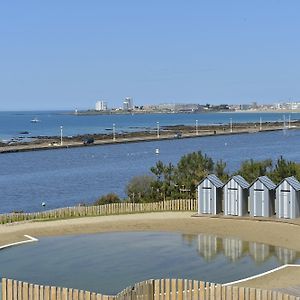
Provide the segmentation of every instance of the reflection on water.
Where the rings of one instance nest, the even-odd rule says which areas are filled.
[[[262,263],[268,259],[272,254],[272,251],[274,250],[271,250],[269,245],[259,243],[255,242],[249,242],[249,253],[255,262],[260,263],[258,264]],[[292,251],[294,250],[289,250]]]
[[[275,257],[278,263],[282,264],[286,264],[295,263],[296,260],[300,258],[299,254],[295,250],[279,247],[272,246],[265,244],[254,242],[248,242],[235,238],[221,238],[214,235],[208,234],[201,234],[195,235],[183,234],[183,239],[189,242],[188,244],[192,245],[192,240],[197,240],[197,251],[199,255],[209,262],[215,259],[220,255],[223,255],[227,258],[232,262],[234,262],[246,256],[250,256],[255,263],[261,264],[274,257]]]
[[[198,250],[199,254],[203,257],[208,261],[212,260],[219,252],[221,248],[220,241],[216,236],[210,235],[205,235],[201,234],[203,235],[198,235]],[[219,241],[219,246],[218,244]]]
[[[224,238],[222,242],[224,251],[224,255],[232,261],[234,262],[242,257],[244,252],[245,252],[245,242],[241,240],[237,239],[229,238]]]
[[[176,233],[148,232],[122,232],[85,235],[41,238],[39,242],[6,249],[0,251],[0,277],[13,278],[18,280],[47,285],[62,286],[100,292],[106,294],[115,294],[127,287],[137,282],[152,278],[185,278],[220,283],[230,282],[265,272],[286,263],[300,262],[298,253],[292,250],[251,242],[247,242],[234,238],[220,238],[214,235],[205,234],[193,235],[184,235]]]
[[[278,247],[276,247],[276,255],[279,261],[283,264],[294,263],[297,258],[297,252],[289,249]]]

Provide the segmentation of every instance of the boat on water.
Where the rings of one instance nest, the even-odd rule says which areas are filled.
[[[35,117],[36,118],[34,118],[29,122],[33,123],[37,123],[41,121]]]

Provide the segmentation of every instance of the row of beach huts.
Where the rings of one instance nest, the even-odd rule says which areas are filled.
[[[198,196],[198,214],[211,214],[215,215],[224,212],[224,215],[239,216],[243,216],[249,214],[253,217],[270,217],[276,215],[277,218],[281,218],[292,219],[300,216],[300,183],[294,176],[283,179],[277,186],[271,179],[266,176],[258,177],[253,183],[249,184],[242,176],[238,175],[234,176],[224,184],[216,175],[212,174],[204,178],[199,184],[197,188]]]

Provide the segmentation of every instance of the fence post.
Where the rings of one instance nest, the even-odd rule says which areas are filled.
[[[211,296],[210,289],[210,283],[208,282],[206,282],[205,287],[205,298],[206,300],[210,300],[210,294]]]
[[[232,299],[235,300],[239,300],[239,288],[235,286],[232,288]]]
[[[210,285],[210,298],[211,300],[215,300],[215,285],[216,284],[212,283]]]
[[[205,300],[205,282],[200,281],[200,300]]]
[[[56,300],[57,299],[56,288],[56,287],[51,286],[50,291],[50,295],[51,299],[50,297],[51,300]]]
[[[289,300],[289,295],[287,294],[283,294],[283,299],[285,300]]]
[[[87,291],[85,293],[85,300],[91,300],[91,293]]]
[[[79,290],[77,289],[71,290],[73,289],[69,289],[69,299],[78,300],[79,298]]]
[[[262,293],[261,289],[256,289],[256,300],[260,300],[262,299],[261,295],[262,297]]]
[[[7,279],[6,292],[7,300],[12,300],[13,298],[13,281],[11,279]]]
[[[165,279],[165,295],[164,299],[166,300],[170,300],[170,295],[171,291],[170,286],[170,279]]]
[[[3,278],[2,279],[2,300],[7,300],[7,279]]]
[[[222,289],[222,285],[218,284],[216,286],[216,291],[215,296],[217,300],[223,299],[222,298],[222,293],[221,295]]]
[[[256,298],[256,290],[254,288],[250,288],[249,291],[250,291],[250,295],[249,300],[255,300]]]
[[[147,284],[148,290],[148,300],[153,300],[154,298],[154,291],[155,293],[154,288],[154,280],[150,280],[150,282],[149,280]]]
[[[40,300],[44,300],[44,286],[40,286],[39,293],[39,298]],[[21,297],[20,299],[22,299]]]
[[[49,286],[45,286],[44,293],[44,300],[50,300],[50,287]]]
[[[13,282],[13,299],[18,299],[18,283],[15,279]]]
[[[160,298],[160,280],[154,280],[154,300],[159,300]]]
[[[230,299],[231,300],[232,298],[232,286],[226,286],[226,292],[227,290],[226,295],[226,299]]]
[[[78,295],[78,299],[80,300],[84,300],[84,292],[81,290],[80,290]]]
[[[33,287],[33,299],[35,300],[39,300],[39,285],[36,285],[36,283]]]
[[[172,279],[171,283],[172,287],[172,294],[171,298],[172,300],[176,300],[177,296],[176,295],[177,290],[176,283],[176,279]]]

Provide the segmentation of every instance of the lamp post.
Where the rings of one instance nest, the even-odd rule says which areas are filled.
[[[291,126],[291,115],[289,115],[288,123],[288,127],[290,130]]]
[[[63,126],[60,126],[60,143],[62,147],[63,144]]]
[[[116,136],[115,127],[115,123],[113,123],[113,141],[116,141]]]
[[[196,135],[198,135],[198,120],[196,120]]]
[[[158,140],[160,136],[160,131],[159,122],[157,122],[157,136]]]
[[[230,118],[230,131],[232,134],[233,130],[232,118]]]
[[[260,116],[260,131],[262,131],[262,118]]]

